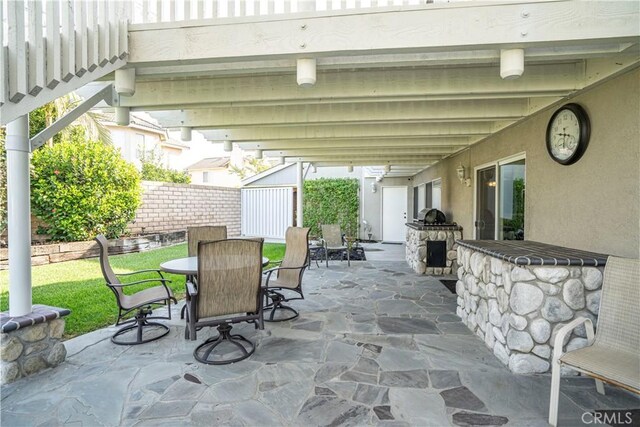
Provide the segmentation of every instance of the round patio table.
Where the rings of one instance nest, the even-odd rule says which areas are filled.
[[[188,257],[171,260],[160,264],[160,270],[168,273],[179,274],[189,276],[197,276],[197,266],[198,268],[197,256],[192,257]],[[270,260],[266,257],[262,257],[262,265],[263,267],[269,264]]]

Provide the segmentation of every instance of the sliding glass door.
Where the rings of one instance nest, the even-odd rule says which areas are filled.
[[[476,239],[484,240],[488,239],[491,240],[495,239],[496,185],[496,166],[491,166],[477,171],[476,192],[477,196],[476,211],[476,219],[475,223],[476,231]]]
[[[521,159],[513,162],[499,165],[499,198],[498,239],[503,240],[524,240],[525,178],[525,160]]]
[[[475,223],[475,238],[487,240],[524,240],[525,202],[525,157],[521,155],[503,160],[476,169],[476,200]]]

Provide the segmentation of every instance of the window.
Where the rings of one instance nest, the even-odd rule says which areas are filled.
[[[136,147],[137,151],[137,158],[141,160],[143,160],[147,158],[148,151],[146,146],[145,135],[136,133],[133,137],[134,139],[134,146]]]
[[[437,209],[441,210],[441,191],[442,183],[441,179],[437,179],[426,184],[425,189],[425,207],[432,209]]]
[[[203,177],[202,182],[204,183],[208,183],[209,181],[209,172],[207,171],[203,171]]]

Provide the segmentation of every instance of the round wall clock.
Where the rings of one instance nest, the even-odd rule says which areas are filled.
[[[548,125],[546,135],[546,144],[549,155],[557,162],[563,165],[569,165],[578,161],[586,150],[590,136],[590,123],[588,115],[580,105],[574,103],[570,103],[563,106],[554,113],[551,118]]]

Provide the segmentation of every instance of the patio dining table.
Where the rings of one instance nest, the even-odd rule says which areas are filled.
[[[171,260],[160,264],[160,270],[169,273],[184,275],[189,276],[197,276],[198,267],[197,256],[188,257]],[[268,257],[262,257],[262,266],[264,267],[268,265],[270,261]]]

